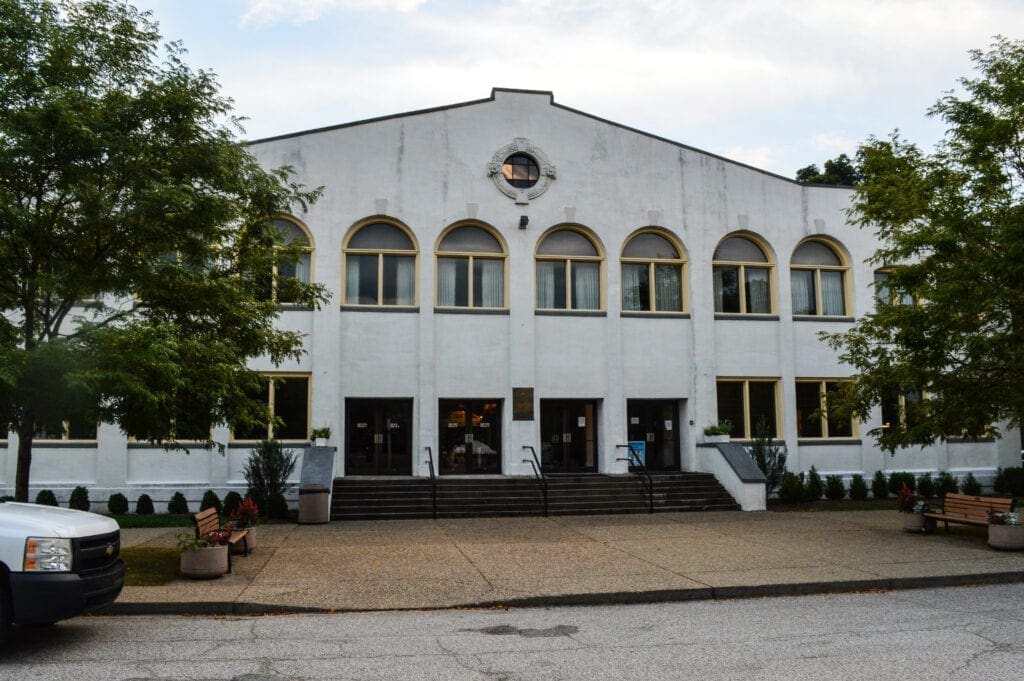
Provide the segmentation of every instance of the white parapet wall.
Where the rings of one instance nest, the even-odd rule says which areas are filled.
[[[720,444],[704,444],[697,447],[697,463],[700,471],[713,474],[719,482],[735,499],[743,511],[766,511],[766,488],[763,476],[744,449],[738,445],[727,443]]]

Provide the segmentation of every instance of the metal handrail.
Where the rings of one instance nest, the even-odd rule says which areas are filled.
[[[543,499],[543,509],[544,517],[548,517],[549,510],[548,507],[548,490],[547,481],[534,448],[528,445],[523,445],[522,448],[531,450],[532,459],[523,459],[522,462],[530,464],[541,487]]]
[[[428,455],[427,460],[430,475],[432,491],[432,511],[433,519],[437,520],[437,479],[435,475],[431,446],[425,446]]]
[[[653,485],[653,479],[642,460],[640,458],[638,453],[631,444],[618,444],[616,448],[627,448],[628,452],[628,458],[617,458],[618,461],[627,461],[634,469],[632,472],[641,478],[641,483],[646,476],[646,483],[643,485],[647,488],[649,501],[649,513],[654,514]]]

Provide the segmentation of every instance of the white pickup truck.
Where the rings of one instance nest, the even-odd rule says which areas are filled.
[[[124,584],[125,563],[120,558],[120,528],[115,520],[92,513],[27,503],[0,502],[0,645],[6,639],[12,622],[21,625],[45,625],[108,605],[116,599]]]

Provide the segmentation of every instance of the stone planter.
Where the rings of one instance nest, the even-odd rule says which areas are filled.
[[[923,514],[911,512],[912,513],[901,513],[903,521],[903,529],[908,532],[917,533],[925,533],[925,518]]]
[[[988,527],[988,545],[993,548],[1001,550],[1024,550],[1024,525],[998,525],[990,524]]]
[[[313,441],[313,446],[318,447],[328,447],[328,438],[314,438]]]
[[[709,444],[726,443],[730,442],[730,435],[726,434],[722,435],[707,435],[707,433],[704,437],[704,442]]]
[[[212,546],[195,549],[187,549],[181,552],[180,569],[182,576],[194,579],[211,579],[216,578],[226,573],[228,569],[228,546]]]
[[[257,534],[255,525],[247,528],[247,533],[245,539],[239,541],[230,547],[233,554],[244,554],[246,547],[251,554],[256,546],[256,536]],[[242,543],[247,542],[247,547]]]

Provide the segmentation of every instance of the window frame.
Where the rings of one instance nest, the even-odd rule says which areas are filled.
[[[605,263],[606,259],[605,251],[599,239],[588,229],[580,225],[572,224],[562,224],[551,227],[538,238],[534,251],[534,311],[549,313],[583,314],[605,312],[607,303]],[[561,262],[565,264],[565,273],[564,278],[566,307],[558,308],[539,307],[537,303],[537,290],[538,286],[537,263],[542,262]],[[598,263],[598,308],[572,308],[572,267],[575,262]],[[589,241],[597,253],[597,256],[582,256],[551,254],[539,254],[541,244],[558,231],[574,231]]]
[[[628,257],[620,254],[620,309],[624,315],[639,314],[654,314],[671,316],[689,313],[688,259],[686,250],[678,238],[672,233],[660,228],[649,226],[635,231],[624,240],[621,252],[622,254],[634,239],[644,234],[651,234],[666,239],[676,250],[680,257],[675,259]],[[625,305],[625,289],[622,283],[624,279],[622,273],[625,265],[644,265],[648,265],[648,276],[651,283],[649,310],[626,310]],[[681,310],[657,310],[657,291],[656,273],[658,265],[675,265],[679,267],[681,304]]]
[[[790,269],[791,274],[795,270],[812,272],[814,285],[814,299],[815,311],[811,313],[799,313],[793,312],[793,316],[797,318],[811,317],[829,319],[839,319],[853,316],[852,311],[851,286],[851,268],[844,249],[835,241],[819,236],[813,236],[801,240],[795,247],[791,256]],[[827,315],[823,313],[824,308],[822,296],[821,275],[823,271],[840,273],[843,289],[843,313],[839,315]],[[801,247],[809,243],[817,243],[829,249],[841,263],[835,266],[828,265],[792,264],[792,258]],[[792,303],[792,279],[791,281],[791,305]]]
[[[798,440],[815,440],[826,439],[834,441],[855,441],[859,439],[859,420],[852,414],[850,418],[850,435],[829,435],[830,425],[827,408],[827,384],[834,384],[853,383],[851,378],[833,378],[795,378],[794,383],[794,388],[800,384],[817,385],[818,403],[818,409],[822,415],[819,421],[821,425],[821,435],[801,435],[799,417],[797,421],[797,434]],[[794,406],[796,412],[796,401],[794,399]]]
[[[39,434],[33,435],[33,441],[43,444],[48,443],[64,442],[69,443],[94,443],[98,442],[99,421],[95,425],[96,435],[91,438],[74,438],[70,437],[70,419],[62,419],[61,424],[61,432],[60,437],[43,437]],[[6,433],[4,438],[0,438],[0,442],[7,442]]]
[[[441,310],[509,310],[509,285],[508,246],[501,234],[494,228],[486,223],[470,220],[455,223],[443,230],[436,242],[434,253],[435,270],[434,283],[434,307]],[[503,296],[502,305],[498,307],[474,305],[474,287],[473,264],[476,259],[499,260],[502,264]],[[439,292],[438,277],[440,273],[439,261],[443,258],[467,260],[468,274],[467,305],[442,305],[439,300]],[[441,251],[441,244],[448,235],[463,227],[473,227],[483,230],[495,239],[500,249],[500,253],[452,251]]]
[[[280,379],[286,380],[290,378],[305,378],[307,383],[306,398],[306,411],[305,438],[291,438],[279,440],[286,443],[306,442],[310,440],[312,416],[312,372],[259,372],[260,377],[268,379],[269,390],[267,396],[267,405],[273,417],[266,423],[266,438],[240,438],[236,437],[234,425],[230,429],[230,443],[254,443],[259,442],[263,439],[273,439],[275,435],[274,430],[276,426],[274,422],[276,418],[275,405],[275,380]]]
[[[784,439],[784,425],[782,417],[782,406],[780,398],[781,379],[777,377],[739,377],[723,376],[716,378],[716,413],[718,401],[718,384],[723,383],[742,383],[742,398],[744,422],[743,427],[744,436],[735,438],[742,441],[749,441],[753,439],[753,426],[751,422],[750,401],[750,383],[767,383],[773,385],[773,393],[775,428],[775,434],[772,439],[780,441]],[[719,421],[722,415],[718,415]]]
[[[340,292],[341,306],[348,308],[371,309],[375,308],[392,309],[412,309],[418,307],[420,291],[419,272],[419,257],[420,247],[411,229],[403,223],[393,218],[382,216],[375,216],[360,221],[350,228],[343,241]],[[348,255],[377,255],[376,271],[377,277],[377,303],[348,302],[347,280],[348,276]],[[413,291],[412,302],[407,304],[388,304],[383,302],[384,290],[384,256],[413,257]],[[377,223],[381,223],[397,228],[408,237],[412,245],[412,250],[398,249],[382,249],[350,248],[348,243],[364,228]]]
[[[716,316],[740,315],[756,318],[763,318],[778,315],[777,293],[778,289],[776,266],[776,260],[773,251],[765,240],[753,233],[744,231],[730,233],[722,237],[716,245],[712,255],[712,308]],[[726,267],[736,267],[738,271],[739,295],[739,304],[740,310],[736,312],[726,312],[715,309],[714,269]],[[769,301],[769,312],[750,312],[746,311],[747,303],[747,284],[745,274],[747,267],[757,269],[768,269]],[[761,251],[765,258],[764,262],[716,259],[714,255],[724,242],[733,238],[745,239],[753,244]]]
[[[311,232],[306,224],[294,216],[283,214],[272,216],[271,221],[278,220],[288,222],[298,228],[305,235],[307,246],[296,248],[299,254],[309,254],[309,279],[308,283],[314,283],[314,255],[315,247]],[[279,302],[277,293],[279,273],[277,253],[282,247],[274,247],[275,255],[271,273],[271,290],[270,299],[286,307],[297,305],[291,302]]]

